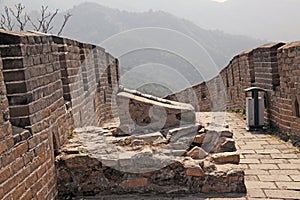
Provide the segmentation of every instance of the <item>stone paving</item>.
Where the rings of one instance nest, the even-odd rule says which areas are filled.
[[[248,191],[246,199],[300,199],[300,154],[299,150],[288,143],[282,141],[273,136],[264,133],[254,132],[247,132],[245,129],[246,123],[234,113],[227,113],[226,121],[229,125],[229,128],[233,130],[234,136],[238,150],[241,155],[241,159],[240,163],[245,170],[246,177],[245,178],[245,183]]]
[[[215,194],[205,195],[201,194],[189,195],[161,196],[151,195],[153,196],[123,195],[103,196],[96,198],[86,198],[89,199],[179,199],[207,199],[216,200],[227,199],[238,200],[281,199],[300,199],[300,153],[298,149],[290,144],[264,132],[249,132],[245,130],[246,125],[244,120],[241,117],[234,113],[226,113],[226,122],[229,126],[229,129],[233,131],[238,151],[241,155],[241,165],[245,170],[245,182],[247,189],[247,194]]]

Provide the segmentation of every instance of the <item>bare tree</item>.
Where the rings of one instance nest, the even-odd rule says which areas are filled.
[[[15,5],[15,10],[17,11],[15,11],[11,8],[9,8],[9,10],[12,15],[15,19],[17,21],[18,25],[20,31],[23,31],[28,21],[29,17],[28,18],[27,13],[23,14],[23,12],[25,8],[26,7],[21,5],[23,4],[19,4]],[[8,9],[7,7],[4,9]]]
[[[4,14],[1,14],[1,23],[0,25],[2,29],[7,30],[13,30],[14,25],[12,25],[11,17],[9,11],[8,7],[6,6],[4,10],[5,10]]]
[[[17,4],[14,8],[9,8],[5,6],[3,15],[2,13],[1,16],[0,25],[0,29],[7,30],[14,30],[23,31],[25,30],[28,23],[29,22],[35,31],[39,31],[45,33],[51,33],[54,27],[53,26],[53,21],[55,17],[57,17],[59,10],[57,9],[53,12],[48,11],[48,6],[42,6],[41,8],[39,17],[34,20],[25,12],[25,8],[26,7],[21,4]],[[62,32],[69,19],[72,15],[68,12],[64,16],[63,22],[57,34],[57,35],[61,35]],[[17,23],[17,28],[15,28],[15,23]]]

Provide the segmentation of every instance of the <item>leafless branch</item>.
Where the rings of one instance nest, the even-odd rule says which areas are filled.
[[[14,26],[13,22],[15,21],[18,25],[18,29],[21,31],[25,30],[26,24],[30,23],[35,31],[40,31],[45,33],[49,33],[53,28],[52,24],[53,24],[54,19],[58,14],[59,10],[57,9],[53,12],[48,12],[48,6],[42,6],[40,12],[40,16],[35,20],[34,20],[29,16],[28,16],[26,12],[24,13],[25,9],[25,5],[24,7],[21,3],[17,4],[16,4],[14,8],[9,8],[6,6],[4,10],[4,13],[0,15],[0,29],[9,30],[13,30]],[[64,14],[64,20],[62,25],[60,29],[59,30],[58,34],[59,36],[62,32],[67,22],[71,16],[72,15],[68,12],[65,16]]]
[[[27,16],[28,18],[29,23],[30,22],[33,27],[35,31],[39,31],[38,27],[37,26],[32,20],[29,16]]]
[[[14,24],[12,22],[8,7],[6,5],[4,9],[4,14],[1,14],[1,18],[0,25],[1,29],[8,30],[12,31],[14,26]]]
[[[5,23],[6,25],[6,19],[4,15],[2,13],[0,23],[0,29],[6,30]]]
[[[47,18],[44,19],[47,19],[49,16],[50,18],[47,22],[47,20],[44,21],[43,26],[43,30],[44,28],[43,32],[46,33],[50,32],[53,28],[53,26],[50,26],[53,20],[58,13],[59,10],[57,8],[56,10],[53,14],[49,13]]]
[[[62,25],[57,35],[60,36],[67,22],[72,15],[68,12],[65,16],[64,14],[64,20]]]
[[[26,7],[21,5],[23,4],[20,3],[16,5],[15,6],[15,10],[17,11],[14,11],[11,7],[9,10],[10,12],[14,17],[18,23],[19,24],[18,26],[20,31],[24,31],[26,25],[28,21],[28,18],[26,12],[23,16],[23,12],[25,8]]]

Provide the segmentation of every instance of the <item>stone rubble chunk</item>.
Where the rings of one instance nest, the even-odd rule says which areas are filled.
[[[202,135],[196,135],[193,140],[193,144],[194,143],[197,145],[201,145],[204,141],[206,135],[205,134],[205,133],[200,134]]]
[[[212,158],[215,163],[226,163],[239,164],[240,160],[240,155],[236,152],[227,152],[223,153],[217,153],[212,155]]]
[[[233,138],[233,134],[230,130],[226,129],[222,130],[221,131],[221,137],[232,138]]]
[[[202,159],[204,158],[209,154],[201,148],[196,146],[197,147],[195,147],[189,151],[187,152],[187,156],[189,156],[194,159]]]
[[[234,139],[230,138],[226,138],[224,142],[222,142],[222,144],[220,146],[220,152],[231,152],[236,151],[235,143]]]
[[[204,176],[204,172],[202,168],[198,165],[194,166],[190,166],[186,167],[186,175],[189,176],[200,177]]]
[[[136,179],[126,180],[122,181],[119,185],[124,188],[131,188],[142,187],[148,184],[148,179],[146,178],[134,178]]]
[[[200,125],[198,124],[193,124],[195,125],[186,126],[172,129],[168,131],[166,138],[171,142],[173,142],[177,140],[181,137],[185,136],[190,135],[192,136],[197,134],[197,132],[199,129]]]

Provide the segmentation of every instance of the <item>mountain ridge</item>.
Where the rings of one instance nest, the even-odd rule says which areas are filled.
[[[86,42],[98,44],[109,37],[120,32],[134,28],[149,27],[159,27],[173,29],[189,36],[194,39],[206,48],[219,68],[223,68],[235,54],[264,43],[266,41],[254,39],[246,36],[227,34],[218,30],[206,30],[187,20],[175,16],[163,11],[151,11],[139,13],[135,12],[122,11],[110,8],[95,3],[87,2],[74,7],[70,11],[73,15],[66,27],[64,33],[65,36]]]

